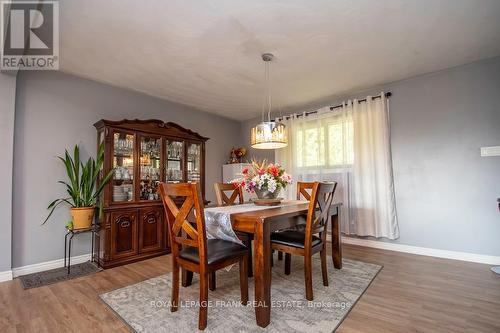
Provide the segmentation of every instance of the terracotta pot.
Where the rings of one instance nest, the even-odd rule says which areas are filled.
[[[91,227],[94,215],[95,209],[95,207],[83,207],[79,208],[72,208],[70,209],[70,213],[72,217],[73,223],[73,228],[74,230],[81,229],[86,229]]]
[[[272,192],[265,190],[260,190],[256,188],[255,187],[255,192],[259,200],[260,199],[276,199],[277,197],[280,192],[278,189],[274,192]]]

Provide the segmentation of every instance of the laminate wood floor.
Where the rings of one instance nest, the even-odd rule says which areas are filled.
[[[490,267],[485,265],[419,256],[350,245],[343,245],[345,258],[383,265],[383,269],[336,332],[500,332],[500,276],[490,272]],[[0,283],[0,332],[129,332],[129,328],[98,298],[99,294],[151,278],[170,271],[169,255],[111,269],[86,277],[29,290],[23,290],[18,280]],[[275,268],[282,269],[283,262],[275,261]]]

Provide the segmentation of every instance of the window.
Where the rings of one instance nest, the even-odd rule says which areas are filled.
[[[353,150],[353,123],[351,118],[335,116],[324,119],[314,120],[300,124],[295,132],[295,148],[296,164],[298,168],[313,168],[317,167],[338,168],[346,167],[352,165],[354,157]]]

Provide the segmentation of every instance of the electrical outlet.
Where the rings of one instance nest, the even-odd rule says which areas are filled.
[[[487,157],[496,156],[500,156],[500,146],[492,146],[490,147],[481,147],[481,157]]]

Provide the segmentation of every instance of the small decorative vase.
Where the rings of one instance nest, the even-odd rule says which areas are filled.
[[[260,190],[256,188],[255,187],[255,192],[259,200],[260,199],[276,199],[280,191],[278,189],[274,192],[272,192],[265,190]]]

